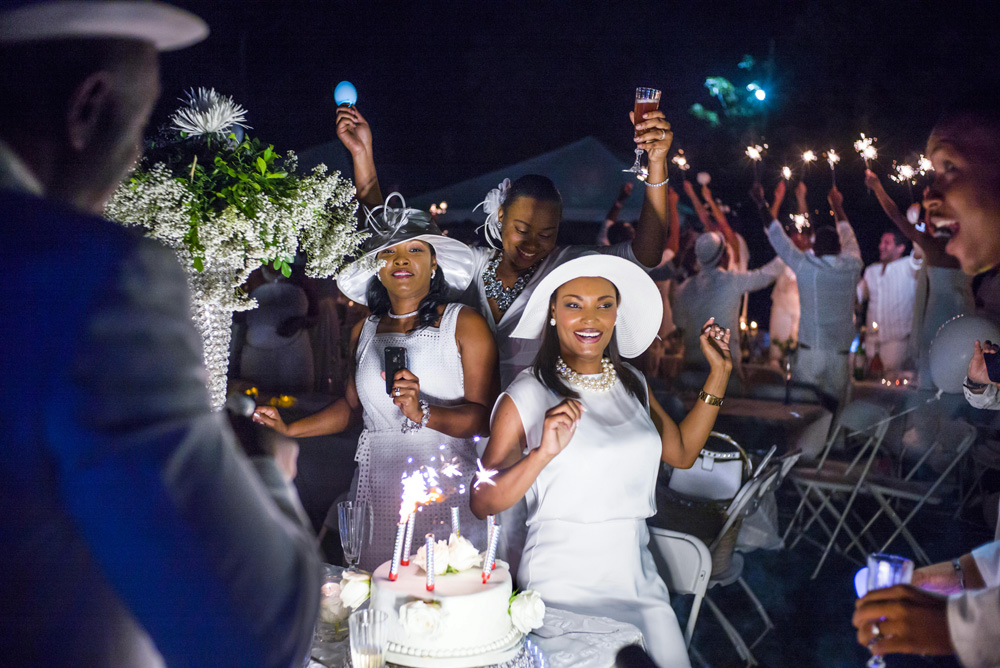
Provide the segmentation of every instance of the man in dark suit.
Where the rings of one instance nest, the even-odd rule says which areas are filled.
[[[0,663],[26,666],[299,665],[310,645],[321,583],[319,558],[289,477],[262,448],[244,456],[223,416],[210,410],[199,337],[190,321],[186,278],[172,252],[98,216],[111,192],[136,158],[144,126],[159,93],[157,51],[186,46],[207,36],[206,24],[187,12],[156,2],[5,2],[0,12],[0,164],[0,260],[6,272],[0,338]]]

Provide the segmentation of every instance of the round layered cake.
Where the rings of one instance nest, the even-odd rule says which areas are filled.
[[[436,576],[434,591],[426,590],[426,576],[423,570],[412,564],[400,567],[396,581],[389,581],[389,561],[383,564],[372,574],[370,608],[386,611],[389,618],[389,643],[386,659],[391,663],[418,668],[469,668],[506,662],[513,658],[522,645],[523,636],[512,624],[509,612],[509,604],[512,591],[512,580],[506,565],[498,561],[488,582],[483,584],[480,568]]]

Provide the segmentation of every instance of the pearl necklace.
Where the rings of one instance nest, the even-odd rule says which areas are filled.
[[[556,370],[559,375],[570,384],[580,389],[598,392],[604,392],[613,388],[617,382],[617,373],[611,361],[606,357],[601,360],[602,371],[599,378],[588,377],[573,370],[558,356],[556,362]]]
[[[486,296],[495,300],[498,309],[501,313],[507,311],[527,285],[536,271],[541,261],[532,266],[523,274],[518,277],[511,288],[506,288],[496,276],[496,271],[503,255],[502,251],[497,251],[493,258],[482,273]]]
[[[419,309],[407,313],[398,315],[391,312],[391,310],[387,312],[388,317],[392,319],[404,319],[415,316],[419,313]]]

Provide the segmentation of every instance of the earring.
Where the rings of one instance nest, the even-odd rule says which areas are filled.
[[[551,317],[549,322],[550,326],[555,326],[556,324],[556,319],[553,317]]]
[[[437,268],[433,269],[431,275],[431,279],[435,278],[436,274],[436,269]]]

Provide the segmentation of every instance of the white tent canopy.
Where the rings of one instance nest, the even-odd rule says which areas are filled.
[[[480,224],[486,217],[481,208],[473,211],[491,188],[495,188],[505,177],[513,181],[524,174],[542,174],[552,179],[563,197],[563,221],[601,222],[615,201],[623,183],[635,180],[633,175],[622,172],[627,166],[594,137],[586,137],[563,147],[507,167],[460,182],[407,200],[408,205],[425,210],[433,204],[447,203],[447,213],[438,219],[444,224],[455,223],[470,219]],[[643,189],[637,187],[619,215],[620,220],[631,221],[638,218],[643,198]]]

